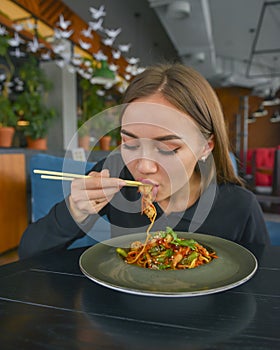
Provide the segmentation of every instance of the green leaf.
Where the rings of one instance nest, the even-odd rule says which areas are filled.
[[[126,256],[127,258],[127,253],[124,249],[120,248],[116,248],[116,252],[121,256],[125,258]]]
[[[171,249],[167,249],[165,253],[166,258],[167,257],[171,257],[173,254],[173,250]]]
[[[166,233],[171,235],[174,241],[178,239],[178,237],[176,233],[175,233],[171,227],[167,226],[166,229]]]
[[[191,262],[199,256],[199,253],[195,252],[192,252],[188,257],[184,258],[181,262],[182,264],[187,265],[191,264]]]
[[[186,240],[178,239],[177,242],[177,244],[181,246],[185,246],[189,247],[193,250],[197,249],[196,248],[195,244],[197,243],[196,241],[192,239],[188,240]]]

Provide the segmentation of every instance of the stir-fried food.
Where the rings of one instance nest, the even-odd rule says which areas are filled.
[[[130,248],[127,250],[121,248],[117,248],[117,252],[121,255],[128,264],[135,264],[141,267],[160,270],[172,269],[173,270],[194,268],[204,264],[207,264],[217,257],[215,252],[211,251],[192,239],[179,238],[177,234],[168,226],[165,231],[159,231],[149,237],[143,244],[140,241],[132,242]]]
[[[142,196],[141,199],[141,213],[146,215],[150,220],[150,224],[147,230],[147,235],[145,243],[141,246],[141,248],[138,252],[134,257],[131,262],[132,263],[136,262],[141,255],[142,255],[145,250],[146,245],[150,236],[150,234],[149,233],[155,221],[156,217],[157,214],[156,209],[153,203],[153,185],[151,184],[146,184],[142,186],[139,186],[139,189],[138,189]]]
[[[153,225],[157,214],[156,209],[153,203],[153,194],[152,196],[153,185],[146,184],[143,186],[139,186],[139,192],[140,192],[142,196],[141,201],[141,210],[142,214],[144,214],[150,219],[151,223],[147,231],[147,235],[148,234],[152,226]]]
[[[191,269],[210,262],[217,257],[216,253],[212,251],[211,252],[193,239],[189,239],[179,238],[175,232],[168,226],[165,231],[158,231],[153,235],[149,234],[157,215],[156,209],[153,203],[153,185],[145,185],[138,188],[142,196],[141,209],[142,214],[147,215],[151,222],[147,230],[147,236],[145,242],[143,243],[139,241],[132,242],[130,247],[128,250],[120,248],[117,248],[117,253],[123,257],[126,263],[131,264],[135,264],[141,267],[160,270],[169,269]]]

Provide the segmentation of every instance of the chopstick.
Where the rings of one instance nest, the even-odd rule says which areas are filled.
[[[74,179],[75,178],[86,178],[91,176],[86,175],[70,173],[59,172],[57,171],[52,171],[39,169],[35,169],[32,171],[36,174],[51,175],[52,175],[60,177],[65,177]]]
[[[57,180],[70,181],[72,181],[76,178],[72,177],[61,176],[49,175],[41,175],[41,179]],[[84,178],[86,178],[85,176]]]
[[[52,171],[40,169],[35,169],[32,171],[36,174],[40,174],[42,179],[57,180],[63,181],[61,180],[71,181],[77,178],[87,178],[91,177],[88,175],[60,172],[56,171]],[[126,186],[135,187],[141,186],[144,185],[150,185],[137,181],[127,180],[123,180],[126,184]]]

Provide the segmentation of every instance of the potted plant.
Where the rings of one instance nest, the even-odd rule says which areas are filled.
[[[52,88],[52,83],[47,77],[44,71],[40,67],[35,57],[31,56],[22,66],[19,71],[19,75],[24,84],[24,92],[18,96],[15,106],[17,111],[29,124],[25,129],[25,134],[27,138],[27,145],[31,148],[47,149],[47,136],[50,126],[56,115],[55,109],[47,106],[47,94]]]
[[[2,63],[0,65],[0,70],[5,76],[5,80],[2,85],[2,88],[0,94],[0,147],[10,147],[12,144],[13,136],[15,132],[15,128],[17,121],[17,117],[13,109],[13,105],[10,99],[9,92],[9,84],[11,80],[14,73],[14,66],[10,58],[8,51],[9,46],[8,42],[9,36],[0,36],[0,56],[4,58],[6,64]]]
[[[13,138],[15,132],[15,128],[17,121],[17,117],[13,110],[11,101],[10,101],[8,97],[6,97],[2,94],[1,96],[0,94],[0,147],[11,147]]]
[[[83,77],[80,79],[79,86],[81,94],[81,102],[78,115],[79,139],[81,145],[81,140],[89,137],[90,132],[93,132],[99,140],[99,144],[101,149],[104,147],[107,151],[110,147],[111,141],[114,137],[116,133],[113,129],[115,129],[115,124],[108,115],[108,112],[101,116],[99,114],[112,106],[108,98],[110,94],[108,86],[114,86],[117,81],[115,73],[110,70],[107,61],[102,61],[98,62],[90,59],[84,59],[84,66],[86,71],[90,77],[89,80]],[[106,95],[102,95],[97,92],[106,86]],[[104,142],[107,146],[103,146]],[[87,122],[90,120],[91,118],[91,122]]]

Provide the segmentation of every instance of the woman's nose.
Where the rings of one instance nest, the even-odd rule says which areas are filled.
[[[137,160],[137,169],[140,173],[145,174],[149,174],[157,172],[158,167],[157,163],[152,159],[142,158]]]

